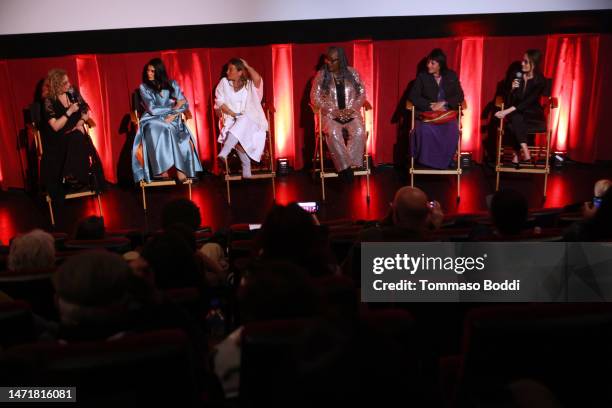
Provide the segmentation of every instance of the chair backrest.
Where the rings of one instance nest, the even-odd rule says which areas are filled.
[[[35,340],[35,333],[32,314],[29,305],[23,301],[12,301],[10,302],[0,302],[0,349],[4,349],[15,345],[27,343]]]
[[[139,123],[140,117],[143,112],[142,101],[139,88],[138,88],[133,91],[131,95],[130,108],[130,117],[133,124],[137,126]]]
[[[247,406],[304,406],[307,401],[311,404],[337,402],[357,402],[363,397],[365,402],[373,399],[385,403],[389,399],[413,399],[424,390],[422,386],[424,379],[420,358],[424,353],[418,342],[413,319],[406,311],[381,311],[362,314],[359,323],[353,332],[339,332],[334,324],[314,319],[271,321],[246,324],[242,333],[240,399]],[[402,388],[402,393],[391,393],[394,386]]]
[[[200,398],[195,359],[186,334],[179,330],[164,330],[148,333],[127,335],[116,340],[97,341],[65,344],[51,343],[32,344],[14,347],[4,354],[0,362],[0,382],[6,384],[60,386],[71,386],[77,388],[77,401],[88,406],[140,406],[144,403],[154,403],[170,406],[195,406]]]
[[[84,249],[105,249],[110,251],[122,253],[131,250],[131,240],[125,237],[109,237],[109,238],[90,240],[66,240],[64,246],[67,250]]]
[[[593,396],[603,390],[607,393],[612,375],[612,304],[535,304],[485,307],[471,310],[467,315],[465,321],[463,348],[463,364],[461,379],[463,392],[468,393],[505,384],[515,379],[530,378],[544,382],[558,394],[566,394],[567,398],[582,398],[586,395]],[[600,369],[594,370],[594,365]]]
[[[550,97],[552,96],[553,80],[552,78],[544,78],[545,82],[545,87],[542,95],[545,97]]]
[[[29,105],[29,122],[35,124],[35,126],[40,127],[40,123],[42,119],[42,106],[40,102],[36,101]]]
[[[142,109],[142,99],[140,94],[140,90],[137,88],[132,92],[131,99],[131,110],[140,113]]]
[[[7,271],[0,273],[0,289],[12,298],[26,301],[34,312],[48,319],[57,319],[57,311],[55,307],[54,296],[55,292],[52,281],[52,277],[55,271],[54,267],[53,269],[22,271],[17,272]]]

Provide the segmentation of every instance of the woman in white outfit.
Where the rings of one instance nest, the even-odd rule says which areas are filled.
[[[259,163],[265,145],[266,133],[268,129],[268,123],[261,105],[263,94],[263,81],[261,75],[241,58],[231,58],[227,65],[226,75],[217,85],[215,93],[215,108],[222,112],[223,124],[218,140],[223,146],[218,156],[222,160],[226,160],[231,151],[235,148],[240,158],[242,165],[242,174],[245,179],[251,177],[251,159]]]

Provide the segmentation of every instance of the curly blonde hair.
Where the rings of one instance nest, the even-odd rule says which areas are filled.
[[[48,98],[57,98],[57,96],[61,94],[63,78],[67,75],[66,70],[56,68],[49,71],[47,77],[44,82],[43,87],[43,97]]]

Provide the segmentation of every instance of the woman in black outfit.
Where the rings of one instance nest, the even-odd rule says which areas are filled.
[[[507,117],[508,128],[515,141],[515,151],[512,162],[518,165],[519,161],[519,152],[522,152],[522,159],[526,161],[531,160],[527,142],[528,133],[532,133],[536,130],[540,130],[546,128],[544,113],[539,100],[546,90],[546,78],[541,74],[542,53],[535,49],[529,49],[525,53],[521,62],[521,75],[517,75],[513,81],[511,89],[506,101],[508,108],[500,111],[494,115],[500,119]]]
[[[82,97],[73,90],[66,72],[61,69],[52,69],[48,74],[43,86],[43,122],[41,127],[42,133],[43,155],[41,163],[41,179],[52,199],[57,200],[63,199],[64,195],[72,190],[77,190],[87,186],[98,190],[104,181],[100,160],[95,148],[85,129],[86,122],[89,118],[89,107]]]

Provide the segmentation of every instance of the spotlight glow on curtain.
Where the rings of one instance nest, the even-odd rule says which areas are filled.
[[[285,157],[289,159],[291,163],[294,163],[296,154],[295,149],[293,116],[293,86],[292,63],[292,46],[285,44],[272,46],[273,87],[274,105],[276,111],[274,115],[275,153],[276,157]]]
[[[555,150],[571,152],[571,157],[578,161],[590,162],[596,159],[595,127],[596,115],[599,110],[600,92],[598,85],[598,67],[600,35],[574,35],[560,36],[552,35],[547,38],[546,56],[544,73],[546,77],[553,78],[553,84],[552,95],[558,98],[559,106],[554,112],[553,125],[553,138],[552,145]]]
[[[11,88],[9,87],[10,77],[8,69],[8,65],[6,61],[0,61],[0,81],[3,91],[0,95],[0,103],[2,107],[0,110],[0,139],[3,143],[0,143],[0,188],[5,187],[5,179],[3,169],[4,165],[8,169],[11,163],[4,159],[14,157],[15,155],[11,148],[16,146],[7,142],[15,139],[14,132],[18,129],[14,121],[12,97],[9,95]],[[15,178],[15,181],[6,183],[9,186],[18,185],[23,182]]]
[[[361,79],[365,85],[366,89],[367,100],[373,105],[374,97],[374,69],[373,42],[370,40],[362,40],[360,41],[356,41],[353,46],[354,56],[354,67],[360,75]],[[367,143],[367,150],[370,155],[375,156],[375,137],[373,123],[374,112],[375,106],[373,106],[374,110],[365,112],[365,124],[369,137]]]
[[[105,111],[104,100],[108,100],[108,98],[103,98],[101,91],[101,84],[97,60],[96,56],[81,55],[76,57],[77,70],[79,89],[83,97],[88,103],[91,109],[91,115],[97,125],[89,131],[93,142],[98,152],[103,167],[105,178],[112,182],[117,182],[116,171],[113,161],[112,152],[111,128],[109,121],[109,113]]]
[[[483,54],[484,44],[483,37],[462,38],[461,49],[461,54],[460,79],[467,105],[467,110],[464,115],[462,123],[463,127],[462,140],[462,150],[468,151],[472,152],[474,158],[478,160],[481,154],[481,147],[479,134],[481,118],[480,117],[481,108],[480,103],[480,97],[482,82],[483,60]]]

